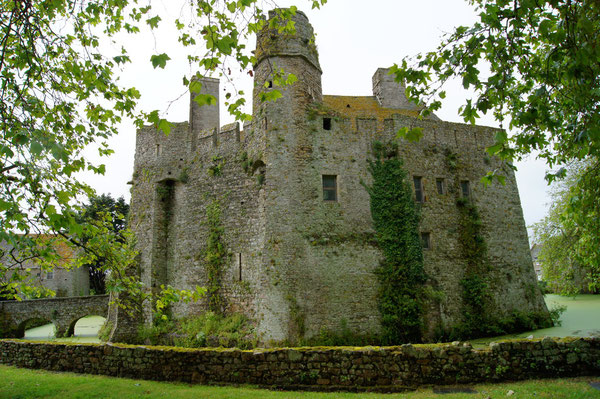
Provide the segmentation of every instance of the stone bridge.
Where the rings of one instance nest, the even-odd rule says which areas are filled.
[[[56,328],[56,337],[72,336],[76,322],[83,317],[90,315],[97,315],[106,317],[108,311],[109,295],[99,295],[97,296],[71,297],[50,298],[18,301],[0,301],[0,337],[7,338],[22,338],[27,324],[35,322],[38,326],[43,322],[52,322]]]

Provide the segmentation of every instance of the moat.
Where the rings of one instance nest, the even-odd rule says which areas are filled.
[[[474,346],[486,345],[490,342],[505,339],[525,338],[532,336],[536,338],[545,336],[556,337],[576,336],[581,337],[600,337],[600,295],[579,295],[575,297],[564,297],[557,295],[546,295],[545,298],[548,308],[552,309],[562,305],[567,307],[561,318],[562,325],[550,328],[496,337],[485,338],[472,341]],[[99,316],[89,316],[80,320],[75,327],[75,336],[67,338],[54,338],[54,324],[48,324],[28,330],[27,329],[24,340],[48,340],[62,342],[85,342],[89,343],[100,342],[98,338],[98,331],[105,319]]]

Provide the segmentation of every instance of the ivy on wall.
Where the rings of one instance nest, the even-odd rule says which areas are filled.
[[[467,265],[464,277],[461,281],[462,288],[464,321],[462,327],[461,335],[472,336],[483,335],[484,331],[490,324],[489,316],[491,315],[490,309],[489,280],[490,268],[487,258],[487,245],[482,233],[482,222],[475,204],[468,198],[459,198],[456,202],[459,213],[459,239],[462,255]]]
[[[493,271],[488,259],[487,245],[483,232],[483,224],[476,205],[471,197],[460,197],[455,200],[459,216],[458,237],[462,257],[466,263],[465,275],[461,281],[463,304],[463,321],[453,326],[437,339],[444,340],[467,339],[484,336],[497,335],[548,327],[552,326],[552,321],[547,314],[540,312],[526,312],[516,309],[505,315],[499,316],[494,304],[491,292],[492,275]],[[459,186],[462,164],[455,153],[447,152],[446,157],[449,171],[454,172],[456,185],[455,192],[460,196],[462,192]]]
[[[221,221],[221,206],[219,201],[215,199],[207,206],[206,213],[206,223],[208,230],[207,245],[204,258],[206,266],[207,278],[207,294],[209,311],[219,314],[223,314],[224,300],[221,290],[222,284],[222,271],[226,264],[229,255],[224,242],[224,228]]]
[[[423,267],[423,256],[419,230],[419,211],[414,201],[411,187],[407,181],[407,175],[397,154],[397,145],[373,142],[373,151],[376,160],[369,161],[369,171],[372,177],[372,186],[365,186],[370,196],[370,206],[377,243],[383,253],[384,257],[376,271],[379,282],[378,305],[382,322],[382,339],[384,344],[396,344],[406,342],[421,342],[423,322],[423,311],[420,298],[426,278]]]

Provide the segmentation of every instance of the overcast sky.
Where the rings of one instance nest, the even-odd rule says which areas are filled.
[[[322,73],[323,94],[348,95],[372,95],[371,78],[377,67],[388,67],[401,61],[403,57],[435,49],[442,35],[451,31],[453,27],[472,23],[477,17],[473,8],[464,0],[331,0],[320,10],[311,10],[309,0],[285,0],[276,2],[281,6],[293,4],[306,13],[315,30]],[[173,10],[171,1],[165,0],[154,8],[160,15],[165,26],[158,32],[145,31],[133,38],[128,38],[126,44],[133,56],[134,62],[121,75],[121,84],[136,87],[142,94],[141,104],[146,110],[159,109],[173,122],[188,120],[188,97],[182,84],[182,75],[194,73],[182,53],[178,53],[173,43],[177,41],[172,29],[168,28],[169,20],[178,16],[181,10]],[[135,145],[135,129],[132,123],[124,123],[118,136],[111,141],[115,154],[104,161],[107,167],[106,175],[85,177],[100,193],[111,193],[114,197],[123,196],[129,200],[129,187],[126,183],[131,179]],[[544,175],[546,168],[543,162],[530,159],[517,164],[517,177],[526,224],[537,222],[545,215],[549,200]],[[447,89],[447,102],[437,114],[442,120],[462,122],[456,111],[465,97],[461,84],[455,84]],[[164,70],[153,70],[149,61],[150,55],[167,52],[172,59]],[[236,80],[236,88],[245,90],[248,96],[251,92],[251,78]],[[233,118],[225,114],[222,104],[221,124],[231,122]],[[478,124],[498,126],[492,118],[483,118]]]

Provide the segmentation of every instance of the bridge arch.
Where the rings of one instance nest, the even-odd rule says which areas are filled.
[[[48,324],[53,324],[54,328],[54,335],[56,335],[57,326],[52,320],[51,318],[47,317],[34,316],[24,320],[17,325],[15,332],[16,338],[21,338],[25,337],[25,332],[30,329],[42,326]]]
[[[101,315],[105,318],[108,312],[108,305],[109,299],[108,295],[102,295],[100,296],[49,298],[19,301],[6,301],[0,302],[0,325],[2,325],[0,332],[4,338],[22,338],[24,334],[24,328],[26,321],[34,319],[47,319],[55,325],[56,337],[62,337],[72,333],[76,322],[83,317],[90,315]]]
[[[65,336],[69,337],[75,335],[75,329],[78,322],[84,318],[90,316],[100,316],[106,319],[107,315],[106,313],[101,315],[101,314],[90,313],[86,313],[85,315],[79,316],[79,315],[74,317],[69,324],[68,328],[67,328]]]

